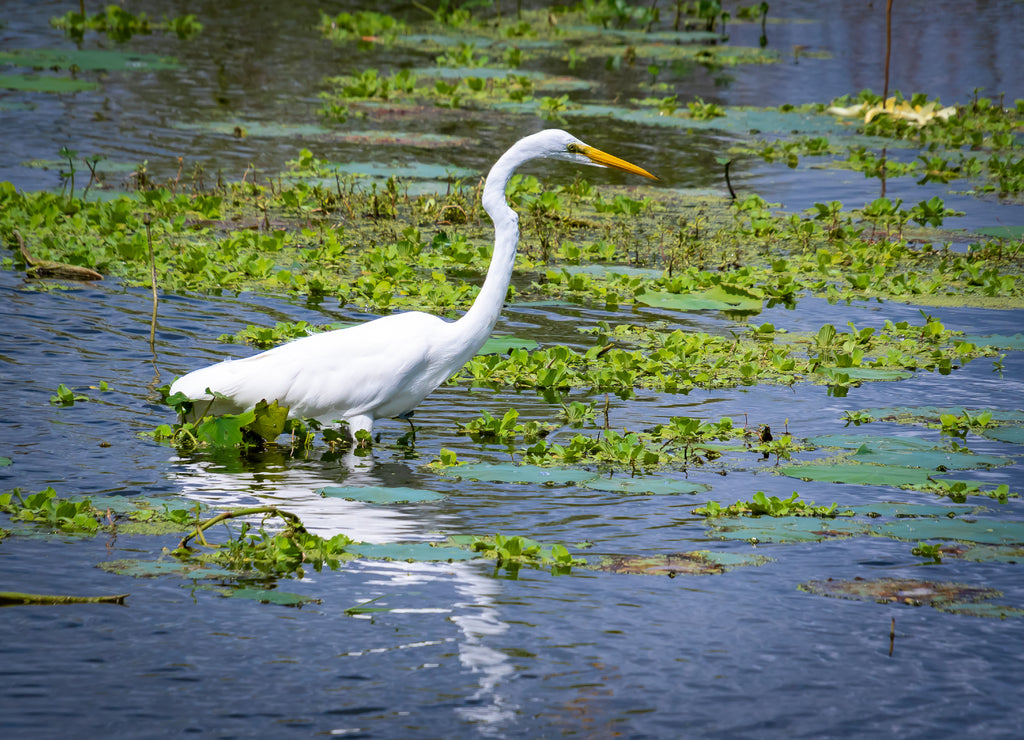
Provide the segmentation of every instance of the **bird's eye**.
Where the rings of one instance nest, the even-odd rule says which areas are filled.
[[[578,153],[578,146],[573,142],[572,142],[568,144],[566,148],[569,153]]]

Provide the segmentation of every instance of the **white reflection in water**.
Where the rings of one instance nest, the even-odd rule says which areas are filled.
[[[181,494],[187,498],[220,508],[261,505],[277,505],[300,517],[307,530],[326,538],[342,532],[356,541],[376,544],[406,541],[421,541],[442,539],[437,533],[442,527],[437,512],[371,504],[323,495],[318,491],[328,486],[377,486],[388,485],[374,472],[377,464],[371,457],[361,458],[350,454],[344,458],[340,466],[332,469],[300,467],[286,463],[261,465],[258,470],[228,470],[212,460],[194,460],[186,462],[169,474],[172,481],[179,485]]]
[[[278,505],[299,516],[308,530],[326,538],[342,532],[358,542],[383,543],[440,539],[436,532],[444,530],[444,515],[422,504],[404,507],[382,506],[323,496],[317,491],[328,486],[386,485],[372,457],[363,458],[347,455],[329,478],[327,468],[310,469],[286,464],[262,464],[258,470],[229,470],[215,461],[198,459],[182,462],[170,476],[184,497],[221,509],[262,504]],[[404,593],[413,587],[417,593],[450,594],[451,604],[393,608],[392,614],[414,613],[419,614],[448,613],[458,632],[454,638],[448,636],[395,645],[386,651],[433,645],[451,640],[457,643],[459,664],[475,678],[477,688],[465,696],[465,704],[455,709],[461,719],[477,724],[483,735],[501,734],[498,726],[515,718],[516,706],[508,702],[503,686],[516,672],[507,654],[488,645],[490,640],[507,632],[510,626],[500,619],[495,601],[503,582],[481,574],[481,563],[356,561],[344,567],[378,575],[364,583],[372,590],[362,597],[363,601]],[[365,651],[353,651],[342,656],[356,657]]]

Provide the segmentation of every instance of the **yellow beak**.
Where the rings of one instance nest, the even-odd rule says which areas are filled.
[[[597,164],[604,166],[618,169],[657,180],[659,178],[640,167],[590,146],[586,145],[578,146],[579,153],[583,154]]]

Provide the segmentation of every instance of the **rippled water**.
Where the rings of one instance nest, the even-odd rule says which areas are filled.
[[[804,483],[775,475],[758,457],[724,477],[697,469],[689,477],[714,487],[698,496],[633,496],[581,488],[451,481],[422,468],[444,446],[466,458],[505,459],[506,452],[453,435],[454,422],[515,406],[523,419],[551,419],[551,406],[534,394],[443,386],[417,409],[418,445],[412,455],[388,443],[404,431],[404,422],[385,422],[372,458],[335,457],[319,449],[308,459],[179,454],[138,435],[171,418],[151,389],[194,367],[249,349],[217,343],[219,334],[280,320],[334,321],[338,311],[245,294],[234,297],[162,296],[155,349],[149,348],[150,296],[108,280],[96,285],[46,286],[0,271],[0,453],[14,462],[0,469],[0,488],[151,497],[218,505],[281,502],[322,535],[339,531],[366,542],[436,540],[450,534],[523,533],[547,542],[593,542],[586,556],[707,550],[767,554],[774,562],[710,577],[644,577],[578,570],[566,577],[522,570],[517,581],[494,575],[487,563],[356,563],[277,587],[320,600],[299,610],[220,596],[179,578],[133,579],[100,571],[96,563],[121,558],[153,558],[176,538],[20,539],[0,543],[0,589],[52,593],[131,593],[127,606],[21,607],[0,610],[0,731],[7,737],[302,736],[332,734],[374,738],[616,736],[641,737],[1020,737],[1024,621],[981,619],[918,608],[821,598],[796,590],[807,579],[909,577],[987,585],[1005,592],[999,602],[1024,608],[1020,564],[946,561],[935,566],[909,554],[911,543],[864,537],[824,543],[758,546],[715,539],[691,509],[700,502],[749,499],[754,491],[845,505],[893,500],[930,504],[935,496],[880,487]],[[312,116],[316,79],[354,62],[324,43],[311,48],[299,35],[318,16],[316,3],[189,4],[208,28],[196,43],[159,39],[132,42],[182,57],[183,69],[110,83],[102,96],[34,97],[32,115],[1,109],[0,177],[26,188],[55,186],[56,173],[19,167],[27,158],[52,156],[63,143],[125,159],[148,158],[154,171],[172,172],[181,153],[237,178],[249,162],[272,171],[304,144],[181,133],[173,122],[207,117],[305,120]],[[638,429],[679,415],[748,417],[802,437],[843,432],[842,411],[875,406],[944,404],[1019,410],[1024,395],[1024,354],[1011,351],[1000,376],[985,359],[947,376],[925,373],[897,383],[867,383],[839,399],[820,386],[760,387],[609,400],[612,425]],[[1021,3],[939,4],[897,3],[916,19],[896,61],[942,48],[931,64],[912,67],[898,86],[962,98],[969,84],[1020,92],[1020,47],[1010,33]],[[873,86],[880,39],[860,5],[845,4],[814,24],[768,26],[771,43],[831,46],[835,58],[736,72],[736,83],[721,88],[698,78],[693,93],[737,103],[802,102]],[[666,154],[666,184],[718,184],[707,160],[717,140],[702,134],[694,148],[672,133],[670,153],[657,140],[630,141],[627,128],[581,121],[581,134],[597,142],[622,137],[642,164],[655,149]],[[805,298],[796,310],[767,309],[758,318],[794,330],[921,318],[916,307],[887,304],[834,305]],[[609,318],[605,311],[511,305],[497,330],[570,343],[578,326]],[[58,3],[8,3],[0,17],[4,44],[51,46],[63,43],[41,20],[64,10]],[[418,487],[446,493],[439,502],[385,507],[321,498],[315,490],[340,483]],[[928,309],[949,328],[1010,335],[1024,327],[1024,311]],[[739,177],[744,186],[792,203],[820,196],[798,173],[763,170]],[[1020,446],[971,438],[973,452],[1018,456],[1014,464],[974,475],[1024,492]],[[47,403],[59,382],[82,390],[106,380],[110,391],[86,390],[92,400],[61,409]],[[1017,209],[964,199],[977,223],[1018,219]],[[493,153],[471,148],[429,156],[479,170]],[[512,139],[514,123],[463,124],[476,138]],[[778,17],[821,16],[819,3],[778,3]],[[875,198],[877,183],[846,176],[850,200]],[[390,611],[354,619],[344,609],[377,597]],[[689,329],[727,331],[727,318],[694,313]],[[878,424],[873,433],[939,438],[921,429]],[[993,515],[1020,520],[1021,500],[1012,500]],[[644,308],[631,316],[640,323],[660,314]],[[417,158],[422,152],[397,149],[389,156]]]

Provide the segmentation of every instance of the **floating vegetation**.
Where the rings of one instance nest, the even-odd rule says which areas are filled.
[[[25,605],[56,605],[98,603],[105,603],[123,605],[129,594],[123,594],[100,596],[85,596],[36,594],[17,592],[0,592],[0,606]]]
[[[52,487],[34,494],[24,495],[17,489],[0,495],[0,511],[10,516],[12,522],[23,522],[34,527],[62,533],[93,535],[102,532],[129,534],[159,534],[184,531],[195,512],[156,505],[149,501],[132,498],[108,498],[96,503],[92,498],[60,498]]]
[[[838,516],[848,516],[854,514],[850,509],[839,510],[838,504],[834,503],[829,506],[822,506],[800,500],[798,492],[794,491],[792,495],[784,499],[774,496],[769,496],[759,490],[750,501],[740,501],[725,507],[716,502],[708,502],[705,506],[694,508],[693,513],[708,517],[766,516],[775,517],[801,516],[831,518]]]
[[[340,498],[345,500],[384,505],[404,504],[429,501],[435,501],[445,498],[442,494],[433,491],[403,487],[363,486],[330,486],[316,490],[319,495],[326,498]]]
[[[86,31],[95,31],[104,34],[114,41],[123,42],[138,34],[146,35],[158,31],[173,33],[182,39],[188,39],[200,33],[203,27],[195,15],[190,14],[171,18],[164,17],[162,22],[150,20],[146,13],[135,14],[115,4],[110,4],[101,12],[91,15],[70,11],[63,16],[51,18],[51,25],[62,30],[72,39],[81,41]]]
[[[701,550],[688,552],[652,555],[611,555],[601,556],[597,563],[587,566],[591,569],[621,574],[642,575],[666,575],[671,578],[678,576],[697,576],[721,574],[739,567],[759,566],[771,561],[767,556]]]
[[[588,562],[584,559],[574,558],[564,545],[556,544],[546,546],[526,537],[496,535],[485,537],[473,537],[469,544],[472,551],[480,554],[485,558],[495,560],[495,572],[502,569],[514,578],[522,566],[536,569],[550,569],[553,575],[564,575],[570,573],[573,566],[585,566]],[[462,538],[452,538],[456,542],[462,542]]]
[[[873,580],[859,579],[848,581],[828,579],[824,581],[810,581],[799,586],[799,590],[816,595],[845,599],[917,606],[930,606],[940,611],[973,616],[996,618],[1019,617],[1024,615],[1024,609],[987,603],[993,599],[1001,597],[1002,593],[995,589],[951,582],[936,582],[914,579],[885,578]]]

